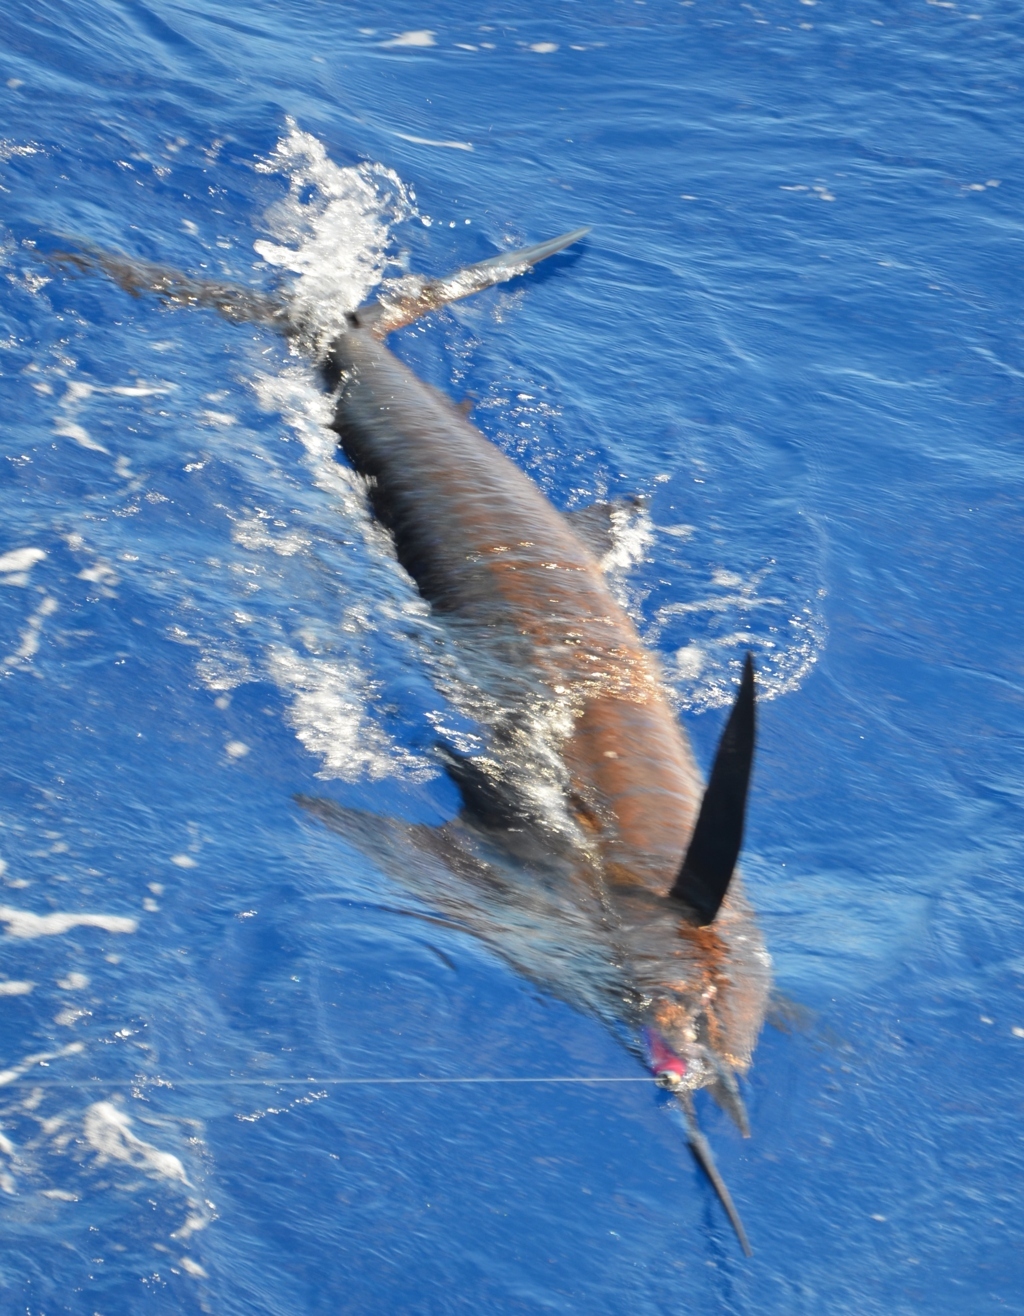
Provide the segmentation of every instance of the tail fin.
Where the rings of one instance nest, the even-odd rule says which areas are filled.
[[[81,239],[61,238],[70,248],[50,251],[43,256],[49,263],[83,272],[102,271],[133,297],[150,291],[170,305],[210,307],[236,323],[264,323],[288,335],[296,331],[286,299],[222,280],[199,278],[153,262],[105,250]],[[401,280],[391,292],[351,313],[352,324],[368,328],[380,338],[440,307],[525,273],[530,267],[574,243],[590,232],[590,227],[581,227],[554,239],[476,263],[442,279],[426,280],[416,276]]]
[[[264,323],[287,333],[293,332],[289,309],[284,299],[223,280],[199,278],[144,259],[106,250],[84,240],[63,238],[71,247],[47,252],[44,257],[49,263],[81,272],[102,271],[125,291],[136,298],[149,291],[170,305],[210,307],[236,323]]]
[[[441,279],[426,281],[416,276],[400,282],[395,291],[361,307],[353,315],[354,322],[381,337],[447,304],[511,279],[526,272],[530,267],[576,242],[590,232],[590,227],[581,227],[555,238],[517,251],[502,254],[467,267]]]

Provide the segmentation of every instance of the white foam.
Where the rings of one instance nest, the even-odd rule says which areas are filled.
[[[80,1019],[84,1017],[90,1016],[92,1012],[84,1009],[68,1007],[58,1013],[54,1018],[53,1022],[59,1026],[64,1027],[72,1027]]]
[[[212,1202],[207,1201],[201,1204],[192,1202],[192,1205],[200,1208],[205,1205],[207,1212],[203,1213],[199,1210],[191,1212],[180,1227],[170,1236],[179,1241],[186,1241],[194,1233],[199,1232],[208,1226],[213,1217],[214,1207]]]
[[[93,438],[79,419],[79,407],[96,393],[132,398],[143,398],[165,394],[174,386],[170,384],[154,385],[141,384],[102,386],[79,380],[72,380],[67,383],[66,391],[60,401],[53,432],[56,436],[69,438],[83,448],[110,455],[109,449]]]
[[[0,162],[6,162],[16,157],[25,157],[45,153],[42,147],[32,143],[17,143],[9,139],[0,139]],[[17,88],[24,84],[20,80],[10,79],[7,83],[8,87]]]
[[[45,618],[53,614],[58,608],[57,600],[46,595],[35,612],[28,617],[26,626],[21,634],[21,642],[18,649],[3,658],[3,664],[12,670],[29,662],[38,651],[42,626]]]
[[[33,939],[44,936],[60,935],[80,926],[98,928],[114,934],[129,934],[137,931],[137,920],[125,917],[99,914],[74,914],[57,912],[41,915],[7,906],[0,906],[0,921],[6,924],[8,936],[22,939]]]
[[[259,404],[264,410],[277,412],[300,441],[307,454],[314,480],[320,489],[332,495],[340,505],[337,509],[346,520],[366,526],[370,524],[366,509],[365,483],[350,469],[336,460],[337,436],[330,428],[333,412],[331,401],[316,385],[308,368],[301,366],[290,366],[274,374],[257,373],[252,382]],[[252,521],[238,523],[235,536],[247,547],[258,547],[271,538],[265,527],[258,531]],[[259,535],[261,543],[246,543],[246,534]]]
[[[406,31],[381,44],[386,47],[405,47],[424,48],[436,45],[435,32],[431,30],[422,29]]]
[[[699,644],[692,643],[678,649],[675,654],[676,672],[680,679],[689,683],[696,682],[705,666],[706,656],[704,651]]]
[[[118,583],[119,579],[115,571],[107,564],[98,560],[92,567],[84,568],[78,573],[78,578],[92,583],[109,585]]]
[[[100,452],[110,456],[109,449],[91,437],[89,433],[83,426],[76,422],[65,420],[54,425],[54,434],[59,437],[68,437],[85,449]]]
[[[0,1087],[8,1085],[24,1074],[35,1065],[47,1063],[51,1060],[74,1054],[80,1054],[84,1049],[83,1043],[77,1042],[68,1045],[56,1051],[36,1053],[26,1057],[21,1061],[5,1070],[0,1071]]]
[[[422,618],[427,607],[412,596],[410,584],[396,563],[391,539],[368,514],[364,481],[336,459],[337,437],[328,427],[332,406],[317,387],[309,369],[295,364],[275,374],[257,375],[253,383],[262,408],[277,411],[302,444],[313,483],[332,500],[325,510],[332,547],[339,526],[347,536],[360,537],[368,552],[370,578],[353,594],[343,616],[323,639],[305,625],[296,637],[304,648],[275,639],[264,649],[266,673],[291,702],[288,718],[303,745],[321,759],[320,775],[348,780],[395,778],[422,780],[437,774],[431,762],[399,747],[377,721],[377,687],[364,670],[361,655],[371,615],[385,616],[389,610]],[[285,525],[278,531],[272,518],[263,512],[237,522],[232,538],[251,552],[271,552],[279,558],[292,558],[318,548],[312,534]],[[359,648],[360,658],[350,651]]]
[[[654,541],[654,527],[646,506],[614,506],[610,514],[611,546],[600,561],[604,572],[613,578],[621,577],[644,558]]]
[[[353,781],[366,777],[376,781],[393,775],[422,780],[437,773],[424,759],[401,747],[368,715],[377,690],[354,659],[327,658],[321,655],[306,657],[281,644],[270,653],[269,668],[275,682],[292,697],[289,718],[300,741],[323,761],[322,775]]]
[[[379,164],[367,163],[343,167],[330,160],[322,142],[289,120],[289,134],[280,140],[270,157],[256,166],[262,172],[286,176],[290,194],[268,210],[266,220],[276,241],[260,240],[253,245],[266,262],[295,275],[291,290],[292,311],[307,330],[316,346],[321,347],[345,327],[345,314],[360,305],[385,273],[391,224],[416,213],[411,196],[396,173]]]
[[[826,630],[818,596],[802,601],[793,594],[792,586],[772,564],[748,575],[724,567],[714,568],[704,594],[661,606],[645,629],[647,642],[665,648],[665,637],[683,621],[685,631],[692,631],[685,643],[671,649],[664,675],[680,707],[698,710],[729,705],[734,698],[738,673],[745,653],[753,650],[757,667],[758,699],[771,700],[800,687],[824,647]]]
[[[430,139],[394,131],[393,135],[398,138],[414,144],[471,152],[475,150],[472,143],[463,141]]]
[[[17,996],[29,994],[34,988],[34,983],[29,981],[17,980],[2,980],[0,983],[0,996]]]
[[[251,550],[269,548],[279,556],[290,557],[300,552],[310,545],[309,537],[297,531],[279,535],[272,535],[266,523],[266,515],[255,517],[237,522],[233,532],[234,541]]]
[[[84,1131],[87,1142],[97,1153],[102,1163],[113,1160],[124,1162],[151,1175],[189,1185],[184,1168],[179,1158],[171,1153],[163,1151],[139,1138],[131,1130],[131,1121],[127,1114],[110,1101],[96,1102],[88,1108],[84,1120]]]
[[[34,547],[26,547],[19,549],[11,550],[0,556],[0,573],[22,573],[30,571],[33,566],[44,559],[47,555],[44,550]]]

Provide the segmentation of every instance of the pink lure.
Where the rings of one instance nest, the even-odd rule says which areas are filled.
[[[666,1085],[674,1086],[682,1080],[687,1070],[686,1062],[671,1050],[660,1033],[651,1028],[644,1028],[644,1036],[647,1050],[649,1066],[657,1079],[666,1081]]]

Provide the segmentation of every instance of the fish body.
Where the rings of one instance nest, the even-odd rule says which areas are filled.
[[[530,479],[441,394],[417,378],[372,330],[355,324],[333,344],[326,364],[328,382],[337,395],[333,424],[347,459],[366,479],[373,512],[392,534],[399,560],[458,643],[472,681],[488,692],[489,750],[478,760],[447,759],[453,776],[463,788],[464,810],[443,836],[443,846],[495,868],[481,853],[504,850],[558,885],[575,914],[585,913],[606,957],[613,991],[633,1023],[654,1027],[684,1064],[684,1089],[721,1085],[749,1066],[770,990],[770,964],[764,943],[736,876],[711,927],[693,926],[670,897],[704,795],[704,783],[685,735],[669,703],[656,658],[645,649],[629,616],[614,597],[595,553]],[[561,821],[532,802],[522,780],[534,777],[565,803]],[[500,925],[487,938],[500,948]]]
[[[750,658],[707,785],[667,696],[660,668],[611,590],[588,537],[446,397],[417,378],[382,341],[393,330],[453,301],[520,274],[586,234],[578,230],[521,252],[503,254],[438,281],[406,280],[403,288],[355,311],[320,363],[335,403],[333,425],[347,459],[364,478],[371,510],[392,535],[398,559],[450,633],[464,673],[459,700],[481,727],[486,751],[470,759],[441,744],[437,752],[463,795],[458,816],[436,828],[368,814],[328,800],[298,797],[301,804],[368,854],[443,916],[487,942],[514,967],[568,1002],[602,1018],[644,1056],[659,1083],[679,1098],[692,1148],[708,1174],[747,1252],[747,1237],[693,1112],[692,1093],[706,1087],[748,1133],[736,1076],[748,1071],[772,987],[769,955],[734,866],[741,838],[754,735],[754,675]],[[215,308],[232,321],[256,321],[306,340],[286,301],[79,243],[45,258],[74,272],[100,268],[132,295],[148,290],[174,305]]]

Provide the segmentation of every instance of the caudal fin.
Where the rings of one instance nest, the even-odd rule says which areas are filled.
[[[39,253],[50,263],[78,272],[102,271],[133,297],[151,292],[170,305],[210,307],[236,323],[263,323],[290,335],[298,329],[285,296],[263,293],[229,281],[197,277],[154,262],[106,250],[84,240],[59,237],[58,241],[67,245]],[[582,227],[556,238],[514,252],[504,253],[467,267],[442,279],[428,280],[415,276],[401,280],[379,300],[366,304],[351,315],[351,321],[380,337],[442,306],[518,276],[536,264],[582,238],[591,229]]]
[[[104,249],[85,240],[61,237],[60,241],[69,245],[41,253],[50,264],[82,273],[100,271],[135,298],[149,292],[171,305],[208,307],[217,311],[235,323],[264,323],[287,333],[294,331],[285,299],[224,280],[197,277],[154,262]]]
[[[523,274],[532,266],[578,241],[591,231],[589,227],[581,227],[558,237],[517,251],[505,253],[466,267],[441,279],[427,280],[414,276],[399,283],[394,290],[359,308],[353,315],[354,322],[381,337],[443,306]]]

